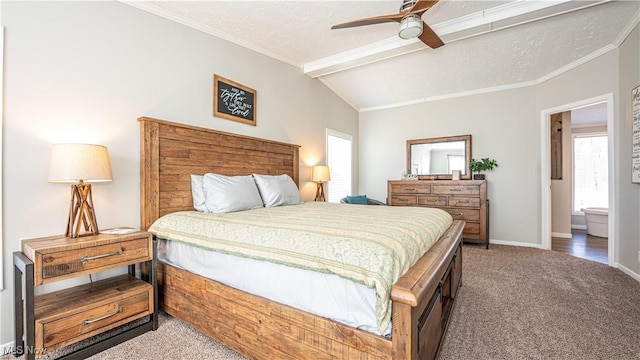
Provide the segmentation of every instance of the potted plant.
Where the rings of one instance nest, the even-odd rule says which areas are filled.
[[[474,174],[473,176],[474,180],[485,180],[485,175],[480,173],[484,171],[489,171],[493,170],[493,168],[498,166],[497,160],[487,158],[483,158],[478,160],[472,158],[469,162],[469,168]]]

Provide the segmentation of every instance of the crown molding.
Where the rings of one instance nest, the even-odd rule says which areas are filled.
[[[419,103],[423,103],[448,99],[501,91],[538,85],[558,76],[590,61],[609,52],[618,48],[615,44],[610,44],[581,58],[547,74],[535,80],[510,84],[473,90],[448,94],[435,96],[379,106],[356,109],[360,112],[374,111],[400,107]]]
[[[638,11],[637,11],[633,18],[629,21],[623,30],[614,41],[614,43],[617,47],[620,46],[633,30],[640,22],[640,10]]]

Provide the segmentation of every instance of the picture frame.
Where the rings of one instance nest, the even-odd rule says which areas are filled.
[[[257,91],[253,89],[218,75],[214,73],[213,100],[213,116],[234,121],[256,126],[257,121],[256,116]]]
[[[632,117],[632,183],[640,183],[640,85],[632,89],[632,109],[631,113]]]

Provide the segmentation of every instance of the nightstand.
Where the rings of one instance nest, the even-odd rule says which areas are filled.
[[[132,324],[126,330],[61,357],[65,359],[83,359],[150,330],[156,330],[158,322],[158,309],[155,250],[155,241],[150,233],[143,231],[136,231],[127,234],[117,235],[102,234],[77,238],[59,236],[22,240],[22,252],[14,252],[14,276],[15,356],[26,354],[26,359],[33,359],[50,351],[67,346],[117,327],[148,316],[148,321]],[[128,274],[122,275],[36,296],[34,288],[41,285],[124,266],[128,266]],[[136,264],[141,268],[142,279],[135,276]]]

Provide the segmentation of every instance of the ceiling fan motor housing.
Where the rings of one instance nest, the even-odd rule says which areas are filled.
[[[403,2],[401,6],[399,11],[402,12],[411,8],[417,1],[418,0],[403,0]]]

